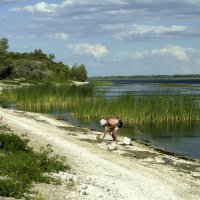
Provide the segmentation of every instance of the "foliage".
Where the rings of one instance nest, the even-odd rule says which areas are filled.
[[[56,55],[52,54],[47,55],[40,49],[36,49],[32,52],[28,53],[10,52],[8,51],[8,47],[9,47],[7,38],[2,38],[0,41],[0,79],[9,79],[24,78],[29,81],[31,80],[43,82],[47,82],[51,81],[56,82],[64,82],[70,79],[72,80],[85,81],[87,78],[87,72],[84,64],[79,65],[75,64],[70,70],[70,67],[61,62],[54,62],[55,56]]]
[[[73,65],[71,69],[71,73],[70,76],[71,76],[73,80],[81,81],[85,81],[87,78],[87,72],[84,65],[82,64],[79,66],[78,67],[76,63],[75,65]]]
[[[0,56],[2,57],[6,55],[4,54],[6,54],[9,47],[8,43],[8,39],[6,38],[1,38],[0,41]]]
[[[22,140],[17,136],[13,134],[9,134],[1,133],[0,135],[0,139],[1,143],[0,146],[0,150],[2,150],[2,149],[6,151],[20,151],[20,150],[24,151],[28,151],[30,150],[27,145],[28,141],[29,140]]]
[[[13,67],[10,61],[7,57],[6,55],[7,55],[8,50],[9,46],[8,44],[8,40],[7,38],[4,38],[0,39],[0,79],[3,79],[11,75],[12,69]]]
[[[57,157],[50,157],[49,155],[52,151],[50,146],[43,148],[40,152],[36,152],[31,149],[33,148],[28,147],[27,144],[28,141],[20,138],[12,133],[9,133],[5,131],[0,131],[0,139],[1,143],[0,150],[0,196],[7,197],[23,198],[22,197],[28,198],[27,194],[31,192],[31,183],[36,182],[50,183],[51,181],[55,182],[56,180],[44,174],[46,173],[64,171],[68,170],[69,166],[63,164],[62,162],[58,161]]]

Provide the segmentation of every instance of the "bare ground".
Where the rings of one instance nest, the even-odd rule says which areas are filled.
[[[61,185],[34,184],[33,188],[45,199],[50,200],[102,200],[181,200],[200,200],[200,160],[188,160],[169,155],[146,146],[134,141],[129,145],[112,145],[109,137],[104,141],[97,141],[96,136],[97,132],[82,128],[72,126],[66,122],[58,120],[42,114],[17,111],[0,108],[0,115],[3,116],[3,123],[7,125],[16,134],[20,136],[25,135],[30,140],[29,144],[36,150],[48,144],[52,145],[53,150],[53,154],[57,154],[66,157],[66,162],[73,168],[68,172],[61,172],[51,175],[63,181]],[[0,197],[0,199],[12,199],[8,198]],[[121,142],[123,138],[119,138]]]

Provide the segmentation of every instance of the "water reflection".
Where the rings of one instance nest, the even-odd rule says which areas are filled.
[[[168,123],[156,125],[155,124],[147,125],[125,126],[119,130],[118,134],[121,136],[125,136],[134,139],[132,140],[137,140],[148,143],[154,146],[162,149],[166,151],[175,153],[182,156],[199,159],[200,157],[200,122],[194,121],[195,122],[173,123]],[[98,121],[89,121],[77,120],[69,117],[68,121],[75,125],[102,131],[103,133],[103,129],[100,125]]]
[[[193,158],[200,158],[200,122],[184,122],[180,123],[168,123],[157,125],[150,125],[134,127],[133,131],[129,130],[135,134],[132,136],[132,134],[126,135],[130,137],[135,137],[134,138],[134,139],[143,141],[148,142],[153,145],[157,147],[161,148],[166,151],[176,153],[182,156]],[[131,126],[130,129],[132,129]]]
[[[96,86],[97,91],[101,92],[104,91],[106,96],[117,96],[120,94],[129,92],[135,95],[142,95],[159,94],[165,94],[163,93],[172,94],[185,94],[200,95],[200,86],[195,86],[191,85],[186,87],[182,86],[171,87],[157,84],[115,84],[117,85],[107,86]]]

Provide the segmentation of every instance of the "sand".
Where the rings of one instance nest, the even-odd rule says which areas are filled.
[[[11,110],[0,108],[0,116],[3,116],[3,124],[7,125],[14,133],[20,136],[30,139],[29,145],[38,150],[48,144],[52,145],[53,154],[66,157],[66,163],[71,166],[70,172],[61,172],[51,175],[61,180],[62,185],[34,184],[33,188],[38,191],[41,196],[45,199],[62,200],[98,200],[152,200],[200,200],[200,164],[199,160],[187,160],[163,153],[132,140],[131,145],[122,145],[123,138],[118,137],[120,141],[118,145],[111,144],[111,139],[108,135],[104,141],[97,141],[96,136],[99,132],[92,131],[88,129],[73,126],[64,121],[58,120],[50,116],[34,113]]]

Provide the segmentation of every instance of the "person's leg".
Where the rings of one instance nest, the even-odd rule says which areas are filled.
[[[114,142],[117,143],[117,131],[120,129],[117,127],[115,127],[113,131],[112,136]]]
[[[115,139],[116,137],[115,136],[115,132],[113,131],[111,135],[113,139],[113,141],[117,140]]]

